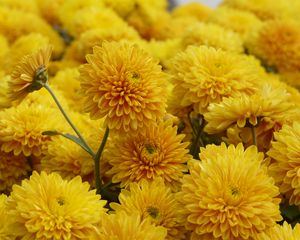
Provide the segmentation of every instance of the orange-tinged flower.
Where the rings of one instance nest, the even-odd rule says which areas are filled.
[[[139,183],[132,183],[128,186],[130,190],[122,190],[119,196],[120,204],[115,203],[111,203],[111,207],[117,212],[124,211],[128,214],[135,212],[137,212],[141,219],[148,219],[156,226],[162,226],[168,230],[167,240],[176,240],[185,239],[185,231],[183,225],[179,220],[179,214],[180,206],[177,201],[174,193],[172,193],[170,188],[166,187],[162,178],[156,178],[151,182],[144,180]]]
[[[143,219],[136,213],[132,213],[128,214],[122,211],[120,213],[104,216],[103,221],[99,229],[100,233],[96,240],[131,240],[135,239],[156,240],[164,240],[167,234],[167,230],[164,228],[159,226],[157,227],[150,223],[149,219]]]
[[[182,219],[185,223],[186,228],[193,231],[194,239],[201,239],[202,235],[209,234],[212,240],[215,238],[235,240],[256,238],[255,236],[270,227],[274,226],[281,218],[279,207],[279,189],[275,186],[273,178],[267,175],[266,168],[261,165],[264,158],[262,153],[258,153],[255,145],[244,150],[242,143],[235,147],[231,144],[228,148],[224,143],[220,146],[209,145],[205,148],[201,148],[200,159],[203,161],[195,161],[189,166],[190,174],[183,177],[182,184],[182,189],[178,194],[178,199],[182,204]]]
[[[86,56],[88,64],[83,65],[80,69],[81,88],[85,96],[85,100],[84,105],[85,111],[89,112],[92,118],[99,118],[106,117],[106,121],[109,128],[127,132],[131,130],[136,130],[145,126],[148,126],[164,116],[166,104],[166,95],[164,89],[166,78],[165,74],[161,71],[161,67],[145,52],[136,46],[120,42],[106,42],[100,47],[94,47],[94,54]]]
[[[113,139],[114,145],[107,148],[106,156],[109,162],[112,167],[107,174],[112,175],[112,182],[116,183],[120,182],[122,188],[133,182],[138,182],[144,179],[152,180],[156,177],[160,176],[164,179],[165,183],[174,189],[178,188],[180,180],[186,170],[185,163],[192,157],[188,154],[187,143],[183,143],[181,142],[184,137],[184,134],[177,135],[177,128],[171,126],[171,124],[162,122],[158,125],[153,125],[143,129],[144,130],[137,133],[132,133],[122,137],[117,137]]]
[[[300,167],[300,151],[298,147],[300,142],[300,122],[295,122],[291,125],[284,125],[280,131],[274,134],[275,138],[270,149],[267,154],[272,158],[272,162],[269,168],[270,175],[274,177],[276,184],[279,186],[280,192],[288,198],[291,205],[294,204],[300,207],[300,179],[298,174]]]
[[[56,172],[48,175],[43,171],[40,175],[36,172],[33,172],[32,176],[28,179],[22,181],[22,186],[14,185],[13,189],[7,203],[9,216],[15,220],[14,232],[23,239],[35,239],[39,240],[46,239],[60,240],[75,239],[90,239],[90,236],[94,235],[97,230],[97,226],[101,221],[102,216],[107,211],[104,207],[107,201],[100,200],[101,196],[96,194],[94,190],[89,190],[89,183],[83,183],[79,176],[69,181],[63,180]]]
[[[11,79],[8,84],[9,85],[8,89],[8,93],[11,99],[20,101],[24,99],[27,95],[27,94],[36,90],[39,90],[42,86],[40,82],[44,82],[47,81],[47,69],[51,56],[52,49],[51,45],[46,47],[42,48],[31,54],[24,56],[15,68],[11,75]]]

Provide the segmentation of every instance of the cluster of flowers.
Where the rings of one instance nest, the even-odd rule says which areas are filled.
[[[300,0],[248,0],[225,0],[215,10],[194,2],[168,11],[167,0],[0,0],[0,239],[9,240],[84,239],[107,240],[247,240],[300,240],[300,234],[300,135],[300,14]]]

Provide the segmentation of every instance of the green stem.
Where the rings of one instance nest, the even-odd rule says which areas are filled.
[[[252,125],[251,128],[252,137],[253,141],[253,146],[254,144],[257,148],[257,144],[256,131],[256,127]]]
[[[196,137],[193,143],[192,144],[191,149],[191,153],[194,159],[198,159],[197,152],[198,154],[198,149],[196,148],[199,148],[198,143],[199,142],[202,131],[202,129],[200,126],[196,135]]]
[[[100,164],[100,159],[106,143],[108,138],[109,132],[109,128],[107,127],[101,143],[97,152],[95,156],[94,155],[95,169],[95,178],[96,190],[97,194],[101,194],[102,183],[101,179]]]
[[[93,151],[92,150],[88,144],[86,142],[81,134],[76,127],[72,122],[68,115],[67,114],[64,110],[51,88],[48,84],[49,83],[41,83],[43,86],[50,94],[54,100],[59,109],[63,115],[64,117],[72,128],[77,135],[88,151],[89,151],[90,155],[94,157]]]

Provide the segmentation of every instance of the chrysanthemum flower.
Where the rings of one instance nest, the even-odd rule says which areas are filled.
[[[205,148],[201,149],[200,159],[202,160],[190,166],[190,174],[183,177],[182,184],[182,190],[178,194],[177,198],[182,204],[182,219],[185,223],[186,230],[192,230],[194,235],[199,237],[194,239],[201,239],[201,235],[209,234],[211,238],[236,240],[253,238],[258,234],[270,227],[274,226],[281,218],[279,207],[279,189],[275,186],[273,178],[267,175],[266,169],[261,166],[264,157],[262,153],[258,153],[256,147],[252,146],[244,150],[242,143],[235,147],[231,145],[227,148],[224,143],[220,146],[209,145]]]
[[[106,117],[106,121],[109,128],[127,132],[131,130],[136,130],[155,122],[158,119],[162,118],[165,112],[166,98],[163,87],[165,84],[166,78],[165,74],[161,71],[161,67],[145,52],[137,47],[126,43],[111,42],[111,43],[106,42],[100,47],[95,47],[93,54],[87,56],[88,64],[83,65],[80,71],[80,75],[82,91],[85,96],[84,109],[88,112],[92,118],[99,118]]]
[[[224,98],[221,103],[213,103],[209,105],[208,112],[204,114],[205,120],[208,122],[205,128],[205,131],[210,134],[219,133],[225,130],[232,125],[236,123],[239,128],[242,128],[249,124],[255,127],[261,121],[271,119],[280,122],[290,119],[294,119],[296,113],[295,104],[289,101],[290,99],[290,94],[284,89],[274,89],[270,84],[266,84],[255,94],[250,96],[244,95],[237,97]]]
[[[165,186],[163,179],[157,178],[150,182],[146,181],[145,179],[139,183],[133,183],[129,185],[129,190],[122,190],[119,196],[120,204],[112,203],[111,206],[116,212],[125,211],[128,215],[134,212],[138,213],[142,220],[146,219],[150,219],[151,223],[156,226],[160,226],[164,227],[168,230],[168,234],[166,239],[171,240],[175,240],[185,239],[184,233],[185,233],[183,225],[179,221],[179,212],[180,206],[175,198],[175,194],[171,192],[171,189]]]
[[[11,74],[14,70],[16,66],[21,61],[24,56],[32,54],[49,45],[49,39],[45,36],[41,34],[37,33],[30,33],[17,39],[11,46],[9,51],[7,52],[4,61],[3,59],[3,63],[5,66],[5,70],[7,74]]]
[[[297,223],[294,227],[293,229],[292,226],[286,222],[284,222],[282,226],[278,224],[271,228],[270,228],[263,233],[258,236],[257,240],[296,240],[300,239],[300,224]]]
[[[249,35],[246,41],[246,45],[250,53],[255,55],[264,61],[268,66],[274,66],[281,71],[286,71],[299,70],[300,66],[300,31],[298,26],[298,22],[294,20],[274,20],[272,21],[267,21],[250,34]]]
[[[291,8],[292,8],[290,3],[285,0],[277,0],[275,5],[273,0],[224,0],[222,5],[228,6],[242,10],[251,12],[258,16],[259,18],[263,20],[280,18],[285,17],[290,14]]]
[[[164,240],[167,234],[167,230],[164,228],[159,226],[157,227],[150,223],[149,219],[142,220],[140,216],[136,213],[126,214],[123,210],[122,212],[105,216],[102,223],[100,229],[99,227],[100,232],[99,236],[95,239],[102,240],[131,240],[135,239],[156,240]]]
[[[173,76],[174,85],[173,95],[176,96],[179,102],[178,106],[186,107],[193,104],[196,112],[203,114],[206,110],[209,103],[221,101],[223,97],[231,96],[243,93],[249,94],[254,92],[254,83],[257,77],[253,71],[253,67],[245,57],[221,50],[217,50],[211,47],[202,46],[200,47],[190,47],[185,51],[177,54],[171,61],[170,65],[171,67],[170,72]]]
[[[63,180],[56,172],[49,175],[43,172],[40,175],[34,171],[29,180],[23,180],[22,185],[14,185],[10,198],[8,200],[8,215],[16,221],[14,232],[23,239],[53,239],[57,240],[62,239],[90,239],[90,236],[95,233],[97,225],[100,223],[102,216],[106,211],[104,207],[106,201],[100,199],[100,195],[96,195],[95,190],[89,191],[89,184],[82,182],[80,177],[76,177],[70,181]]]
[[[269,168],[270,175],[273,176],[278,186],[279,186],[280,192],[288,198],[291,205],[294,204],[300,207],[300,193],[299,195],[300,187],[300,179],[297,173],[300,168],[300,151],[298,145],[300,142],[300,122],[295,122],[291,125],[284,125],[280,131],[274,134],[275,138],[270,149],[267,154],[273,159],[272,163]]]
[[[208,20],[208,22],[210,22],[221,25],[225,28],[230,29],[240,34],[241,34],[242,37],[246,35],[248,31],[250,31],[254,26],[258,26],[262,23],[260,19],[250,12],[240,10],[224,6],[221,6],[217,8],[209,15]]]
[[[11,188],[14,184],[18,184],[22,181],[21,180],[27,177],[28,171],[31,171],[28,161],[24,155],[15,156],[13,153],[8,153],[1,151],[0,152],[0,192],[4,192],[6,193],[10,192]]]
[[[110,29],[94,28],[85,32],[81,34],[79,38],[73,42],[71,47],[73,52],[74,50],[76,54],[75,59],[81,62],[85,63],[86,61],[85,55],[93,53],[93,46],[101,46],[104,41],[119,41],[123,40],[136,41],[140,40],[140,36],[135,29],[126,25],[121,27]]]
[[[144,179],[152,180],[156,177],[160,176],[164,179],[165,183],[174,189],[178,188],[179,182],[183,174],[186,170],[186,166],[184,165],[191,157],[188,153],[188,149],[186,149],[188,143],[183,143],[181,142],[184,137],[184,134],[177,135],[177,128],[172,126],[168,123],[161,123],[158,125],[153,125],[143,129],[144,130],[137,133],[132,133],[122,137],[116,137],[113,141],[113,146],[107,148],[107,157],[112,169],[107,174],[112,175],[112,182],[116,183],[120,182],[121,187],[126,186],[132,182],[138,182]]]
[[[194,24],[186,30],[182,37],[182,45],[183,49],[191,45],[198,46],[204,45],[218,49],[221,49],[227,51],[238,53],[243,53],[243,42],[240,36],[236,33],[230,30],[223,28],[223,27],[213,23],[203,23],[199,22]]]
[[[0,196],[0,217],[1,215],[0,222],[0,239],[5,240],[15,240],[17,236],[16,235],[13,226],[13,221],[15,220],[8,216],[7,211],[6,200],[7,202],[7,196],[3,194],[1,195]]]
[[[207,20],[208,16],[213,13],[213,9],[206,5],[199,2],[192,2],[185,4],[176,6],[173,10],[172,12],[172,16],[176,18],[179,17],[188,17],[192,16],[196,18],[196,19],[200,21],[204,21]]]
[[[11,75],[11,81],[7,84],[9,84],[8,93],[11,99],[21,101],[26,97],[28,93],[38,90],[43,87],[39,81],[47,81],[47,69],[51,56],[52,49],[51,45],[46,47],[42,48],[31,54],[24,56],[15,68]]]
[[[24,103],[12,108],[6,109],[0,113],[0,142],[1,150],[8,153],[13,152],[15,156],[22,154],[26,156],[33,155],[37,157],[41,156],[47,149],[48,143],[56,136],[49,136],[41,134],[45,131],[52,130],[62,131],[65,129],[60,118],[53,118],[57,112],[47,108],[43,105],[39,105],[37,104],[30,106]]]
[[[20,10],[26,12],[28,12],[39,15],[38,14],[38,8],[35,0],[20,1],[18,0],[5,0],[1,2],[2,4],[0,5],[4,6],[9,9],[15,9]]]

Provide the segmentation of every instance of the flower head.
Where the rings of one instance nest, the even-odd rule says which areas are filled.
[[[56,137],[54,136],[43,135],[43,132],[49,130],[64,130],[64,128],[58,119],[53,118],[57,112],[52,109],[48,109],[43,105],[39,105],[37,104],[29,106],[25,102],[15,107],[13,107],[0,112],[0,142],[1,150],[5,152],[12,152],[16,156],[22,154],[26,156],[33,155],[37,157],[41,156],[47,149],[48,144]]]
[[[300,168],[300,152],[298,146],[300,142],[300,122],[295,122],[291,125],[283,125],[282,129],[274,134],[275,138],[270,149],[267,153],[273,160],[269,168],[270,175],[274,177],[276,184],[279,186],[280,192],[288,198],[291,205],[294,204],[300,207],[300,193],[299,195],[300,187],[300,179],[298,175],[298,172]]]
[[[28,181],[28,179],[22,181],[22,186],[14,185],[10,198],[8,200],[8,215],[16,221],[15,228],[16,234],[25,239],[53,239],[57,240],[62,239],[90,239],[89,237],[96,232],[96,226],[101,222],[101,216],[107,211],[103,208],[107,201],[100,200],[100,196],[95,194],[95,190],[89,191],[89,184],[82,182],[80,176],[69,181],[63,180],[56,172],[48,175],[43,171],[40,175],[36,172],[34,172]]]
[[[24,99],[28,93],[38,90],[42,87],[41,82],[44,83],[48,80],[47,72],[47,68],[51,57],[52,47],[48,46],[39,50],[31,54],[24,56],[20,62],[15,68],[11,75],[11,81],[9,81],[9,88],[8,88],[11,99],[20,101]]]
[[[221,50],[228,51],[238,53],[243,53],[243,44],[242,40],[240,36],[234,32],[228,29],[226,29],[216,24],[212,23],[203,23],[199,22],[194,24],[186,30],[182,37],[182,46],[184,49],[190,45],[199,46],[204,45],[218,49],[223,49]]]
[[[261,166],[264,154],[258,153],[256,147],[252,146],[244,150],[242,143],[235,147],[231,144],[228,148],[224,143],[220,146],[209,145],[204,149],[202,147],[200,156],[201,162],[196,162],[190,165],[190,174],[183,177],[182,186],[182,190],[178,194],[178,199],[182,204],[182,218],[185,223],[186,228],[192,230],[194,234],[200,238],[204,234],[209,234],[212,238],[229,239],[233,240],[254,238],[258,234],[266,229],[275,225],[277,220],[281,220],[279,205],[280,199],[278,198],[279,192],[272,178],[268,176],[265,168]]]
[[[199,20],[200,21],[204,21],[211,15],[213,11],[214,10],[205,4],[201,4],[200,2],[192,2],[185,4],[176,6],[173,10],[172,12],[172,16],[176,18],[179,17],[188,17],[192,16]]]
[[[128,214],[123,211],[121,211],[116,214],[111,214],[104,217],[103,222],[100,228],[100,233],[97,239],[102,240],[131,240],[136,239],[159,240],[164,240],[167,234],[167,230],[164,228],[159,226],[157,227],[150,223],[149,219],[141,219],[138,213],[132,213]]]
[[[257,77],[253,71],[252,64],[245,58],[236,54],[205,46],[196,47],[192,46],[185,51],[177,54],[171,61],[171,67],[170,71],[173,76],[174,86],[173,94],[179,101],[178,106],[182,106],[184,107],[193,104],[195,112],[203,114],[207,109],[209,103],[221,101],[223,97],[238,95],[242,93],[250,94],[254,92],[254,82]]]
[[[135,133],[129,134],[124,137],[117,137],[113,139],[114,145],[108,148],[107,149],[107,156],[109,163],[112,167],[110,171],[106,174],[112,175],[112,182],[120,182],[122,188],[133,182],[138,182],[144,179],[152,180],[156,177],[160,176],[164,179],[165,183],[174,189],[178,188],[180,179],[186,170],[185,164],[191,157],[188,153],[188,149],[186,149],[188,143],[183,143],[181,142],[184,137],[184,134],[177,135],[177,128],[165,123],[161,123],[158,125],[153,125],[146,128],[136,134]]]
[[[157,178],[150,182],[146,181],[145,179],[139,183],[132,183],[128,186],[130,190],[122,190],[119,196],[120,204],[112,203],[111,206],[116,212],[124,211],[128,214],[135,212],[137,212],[141,219],[150,219],[151,223],[156,226],[160,226],[165,227],[168,231],[168,235],[166,239],[170,240],[181,239],[185,239],[183,225],[179,221],[178,215],[180,207],[174,195],[169,188],[165,186],[163,179]]]
[[[284,222],[282,226],[278,224],[271,228],[270,228],[263,233],[259,235],[258,239],[265,240],[296,240],[300,239],[300,225],[298,222],[292,229],[292,226],[286,222]]]
[[[27,177],[28,171],[30,171],[30,167],[28,163],[28,161],[25,156],[21,154],[17,156],[16,156],[12,153],[8,153],[1,151],[0,152],[0,190],[1,194],[3,192],[7,193],[11,191],[11,187],[15,184],[19,184],[23,178]]]
[[[3,194],[1,194],[0,197],[0,217],[1,215],[0,222],[0,239],[7,240],[15,240],[17,236],[16,237],[15,233],[13,226],[13,221],[15,220],[8,216],[7,211],[6,200],[7,202],[7,196]]]
[[[99,118],[106,117],[106,121],[109,128],[123,131],[136,130],[150,124],[163,117],[165,110],[166,102],[166,98],[163,87],[166,80],[165,74],[161,71],[161,67],[144,51],[135,46],[120,42],[106,42],[100,47],[95,47],[93,54],[87,56],[88,64],[83,65],[80,71],[81,87],[84,94],[86,95],[84,105],[86,111],[89,112],[92,118]]]

